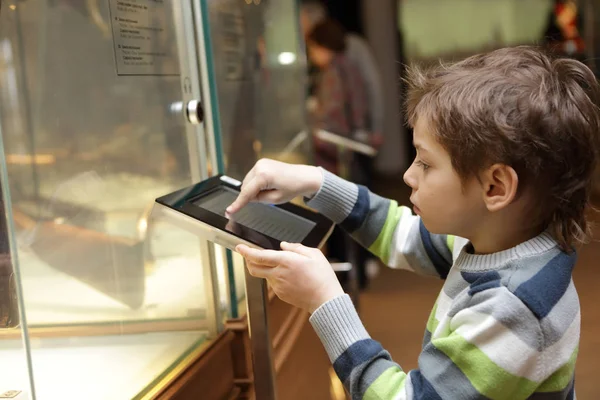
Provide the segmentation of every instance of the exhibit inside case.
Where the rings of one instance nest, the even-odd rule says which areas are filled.
[[[12,245],[0,268],[0,393],[14,391],[18,399],[116,399],[151,398],[154,387],[179,369],[183,361],[203,351],[221,330],[224,318],[244,314],[244,276],[241,258],[169,223],[152,219],[154,199],[220,172],[241,177],[258,158],[266,156],[300,162],[309,160],[306,147],[284,152],[287,143],[304,127],[303,98],[304,59],[297,32],[296,2],[199,1],[161,2],[147,0],[47,1],[3,1],[0,10],[0,128],[3,147],[0,158],[6,236]],[[189,108],[195,98],[203,108],[195,111]]]

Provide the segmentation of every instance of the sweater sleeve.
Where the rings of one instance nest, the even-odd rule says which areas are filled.
[[[370,192],[366,187],[351,183],[323,170],[324,180],[320,190],[307,204],[338,224],[363,246],[389,266],[393,268],[406,269],[425,275],[438,276],[445,279],[452,264],[455,238],[451,236],[433,234],[428,231],[418,216],[413,215],[409,208],[401,206],[395,201],[383,198]]]
[[[362,325],[351,301],[347,295],[328,301],[312,314],[310,321],[327,351],[336,373],[354,400],[421,399],[518,399],[535,398],[539,400],[572,398],[572,386],[578,339],[567,335],[560,347],[545,342],[538,320],[526,306],[505,288],[485,289],[482,285],[482,292],[473,293],[467,301],[463,309],[439,322],[432,317],[428,325],[426,343],[419,357],[419,368],[406,373],[379,343],[371,339]],[[513,317],[508,321],[501,320],[503,312]],[[576,328],[580,318],[576,317],[572,325]]]

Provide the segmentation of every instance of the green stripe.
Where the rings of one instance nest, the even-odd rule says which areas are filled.
[[[455,333],[448,337],[437,339],[432,341],[436,348],[448,356],[469,380],[475,389],[483,395],[491,399],[503,399],[528,398],[540,384],[524,378],[515,376],[501,368],[496,364],[484,353],[478,348],[464,339],[459,335]]]
[[[390,251],[395,230],[400,220],[402,213],[402,207],[398,207],[398,203],[395,201],[391,201],[389,206],[388,213],[385,223],[375,242],[369,247],[369,251],[381,259],[386,264],[388,264],[390,255]]]
[[[451,253],[453,253],[455,238],[455,236],[453,235],[447,235],[447,240],[446,238],[447,243],[447,247],[448,247]]]
[[[572,379],[574,374],[575,366],[576,361],[578,353],[578,346],[573,353],[569,360],[564,366],[559,369],[545,381],[537,390],[537,392],[558,392],[564,390],[568,386]]]
[[[439,322],[436,318],[436,314],[438,305],[437,301],[436,301],[430,314],[426,327],[428,331],[432,334],[434,333],[439,323]]]
[[[396,398],[405,388],[407,374],[402,371],[399,367],[393,366],[384,371],[368,388],[364,395],[363,400],[375,400]]]

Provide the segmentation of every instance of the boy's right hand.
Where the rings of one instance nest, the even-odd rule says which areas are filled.
[[[260,159],[244,179],[241,191],[236,200],[226,210],[227,214],[234,214],[250,202],[259,202],[273,204],[279,204],[287,202],[298,196],[312,197],[320,188],[323,180],[323,175],[320,169],[314,166],[290,164],[268,159]]]

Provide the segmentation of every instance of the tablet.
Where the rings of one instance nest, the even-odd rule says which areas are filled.
[[[175,223],[218,244],[233,250],[239,244],[246,244],[257,248],[280,250],[280,242],[300,243],[309,247],[321,247],[330,235],[335,224],[324,216],[299,206],[289,203],[278,205],[271,205],[259,203],[250,203],[235,214],[230,219],[225,216],[225,210],[240,194],[241,182],[224,175],[220,175],[156,199],[156,203],[162,207],[162,213]]]

